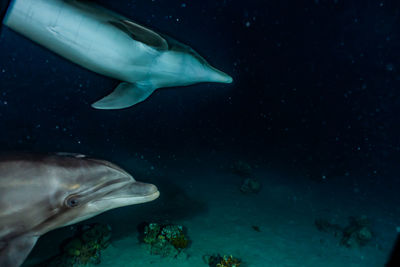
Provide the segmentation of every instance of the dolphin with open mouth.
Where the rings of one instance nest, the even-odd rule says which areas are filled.
[[[135,22],[123,16],[101,7],[89,1],[75,0],[14,0],[8,10],[3,23],[15,31],[56,53],[85,68],[100,74],[122,81],[112,93],[96,102],[91,106],[98,109],[120,109],[132,106],[146,99],[158,88],[165,87],[184,86],[201,82],[231,83],[233,78],[208,64],[209,63],[191,48],[165,35],[158,33]]]
[[[124,206],[152,201],[159,196],[159,190],[153,185],[136,181],[131,175],[119,167],[109,162],[76,154],[63,153],[51,155],[23,154],[7,154],[0,156],[0,267],[13,267],[21,265],[32,249],[40,236],[54,229],[85,220],[108,210]]]

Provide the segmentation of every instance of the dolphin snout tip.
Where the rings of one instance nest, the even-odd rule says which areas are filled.
[[[160,194],[158,189],[155,185],[147,183],[137,182],[136,180],[131,186],[131,192],[136,195],[141,196],[147,196],[151,198],[152,199],[157,199]]]
[[[227,74],[213,67],[210,69],[212,70],[210,76],[210,80],[214,82],[224,83],[228,84],[233,82],[233,78]]]
[[[157,191],[153,194],[154,198],[155,199],[156,199],[160,196],[160,192],[158,191]]]
[[[224,73],[222,73],[217,81],[217,82],[229,84],[233,82],[233,78],[230,76]]]
[[[157,199],[160,195],[160,193],[158,189],[155,185],[151,184],[149,184],[148,192],[149,200],[151,201]]]
[[[231,83],[233,82],[233,78],[231,76],[227,75],[225,82],[226,83],[230,84]]]
[[[155,185],[151,184],[148,184],[148,189],[147,189],[149,194],[156,194],[158,193],[159,195],[159,191],[158,189]]]

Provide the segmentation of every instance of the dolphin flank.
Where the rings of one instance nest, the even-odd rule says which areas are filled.
[[[11,267],[20,266],[34,246],[40,236],[54,229],[75,223],[92,217],[105,211],[119,207],[152,201],[160,195],[155,185],[138,182],[129,174],[118,166],[106,161],[89,158],[83,155],[64,153],[52,155],[20,154],[4,155],[0,156],[0,267]]]
[[[115,90],[107,96],[94,103],[92,107],[99,109],[120,109],[132,106],[146,99],[158,88],[164,87],[183,86],[201,82],[232,83],[231,77],[209,65],[206,60],[189,47],[167,36],[140,25],[125,17],[94,4],[89,1],[73,0],[14,0],[8,11],[3,23],[17,32],[81,66],[95,72],[122,81]]]

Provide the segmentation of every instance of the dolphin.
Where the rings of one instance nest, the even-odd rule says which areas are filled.
[[[98,109],[120,109],[132,106],[146,99],[158,88],[165,87],[184,86],[201,82],[231,83],[233,78],[209,65],[206,60],[191,48],[163,34],[158,33],[123,16],[88,1],[78,0],[14,0],[9,9],[3,22],[8,27],[39,44],[75,63],[94,72],[122,81],[112,93],[96,102],[91,106]]]
[[[90,158],[83,155],[65,153],[61,154],[40,154],[18,153],[0,155],[0,267],[11,267],[20,266],[28,255],[40,236],[54,229],[79,222],[111,209],[119,207],[152,201],[160,195],[155,185],[135,181],[131,175],[119,167],[107,161]]]

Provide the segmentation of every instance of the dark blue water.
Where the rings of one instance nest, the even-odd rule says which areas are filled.
[[[232,76],[235,82],[231,85],[203,84],[158,90],[144,102],[125,110],[106,111],[92,109],[89,105],[112,90],[119,82],[96,74],[65,60],[4,27],[0,39],[0,150],[69,151],[89,154],[108,159],[119,158],[123,155],[139,155],[163,165],[160,155],[167,161],[179,158],[195,160],[197,154],[229,154],[282,168],[298,174],[303,183],[338,183],[345,187],[353,188],[355,183],[365,189],[366,195],[371,194],[389,206],[393,204],[399,191],[400,127],[400,3],[396,1],[373,0],[357,1],[326,0],[304,1],[286,0],[260,1],[256,0],[190,1],[163,0],[147,1],[102,1],[98,2],[141,23],[191,46],[215,66]],[[399,210],[393,207],[394,216],[399,216]]]

